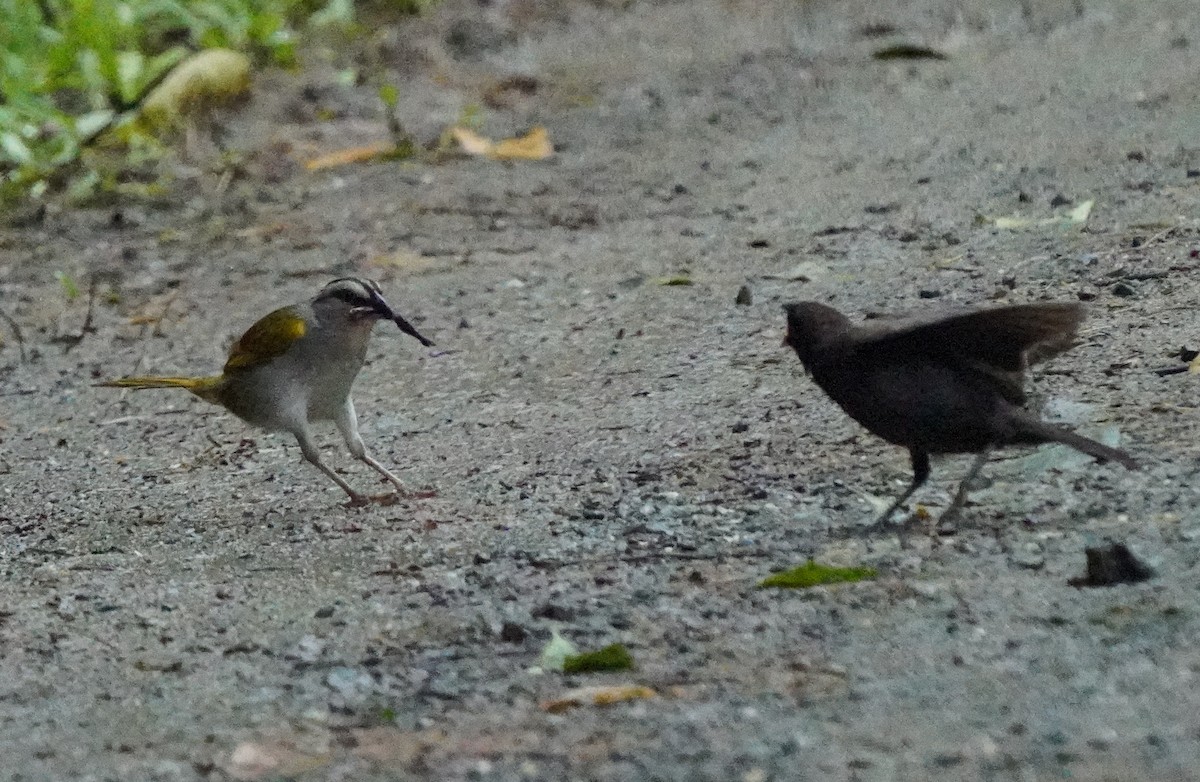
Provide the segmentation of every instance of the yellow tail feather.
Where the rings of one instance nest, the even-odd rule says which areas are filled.
[[[221,376],[205,377],[175,377],[141,376],[119,378],[96,383],[100,387],[108,387],[127,388],[137,390],[163,388],[182,388],[207,401],[216,402],[215,391],[222,380]]]

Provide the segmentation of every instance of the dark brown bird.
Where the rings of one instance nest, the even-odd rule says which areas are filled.
[[[792,347],[816,383],[853,418],[879,437],[909,449],[914,473],[911,485],[876,522],[883,523],[926,481],[930,473],[930,454],[975,452],[979,455],[943,518],[951,518],[965,500],[967,486],[981,468],[992,448],[1060,442],[1104,461],[1113,460],[1132,470],[1138,465],[1129,454],[1038,419],[1023,408],[1025,368],[1069,348],[1085,313],[1079,304],[1040,303],[946,313],[936,316],[856,326],[834,308],[815,302],[785,304],[788,331],[784,343]]]

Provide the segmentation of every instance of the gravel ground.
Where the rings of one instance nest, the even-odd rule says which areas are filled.
[[[1190,1],[862,2],[478,3],[448,0],[431,17],[373,31],[369,46],[402,86],[401,114],[424,139],[480,104],[480,131],[497,138],[545,124],[558,151],[552,161],[506,165],[482,159],[364,165],[308,174],[298,160],[385,134],[370,87],[336,87],[333,65],[260,77],[254,101],[227,121],[226,142],[245,153],[238,175],[224,181],[205,158],[178,163],[178,195],[161,204],[48,210],[42,223],[10,223],[0,235],[0,692],[0,765],[9,780],[381,779],[984,780],[1200,779],[1200,593],[1195,374],[1156,375],[1197,348],[1200,178],[1200,6]],[[1146,464],[1135,474],[1052,448],[998,454],[956,527],[866,528],[878,506],[909,480],[907,454],[866,434],[818,392],[780,341],[784,300],[824,300],[855,315],[964,304],[1084,299],[1091,309],[1079,347],[1041,367],[1030,384],[1049,416],[1120,443]],[[352,510],[284,436],[264,435],[184,394],[92,388],[95,379],[134,372],[211,373],[239,332],[272,307],[309,297],[332,275],[369,274],[438,350],[380,326],[355,392],[365,437],[377,456],[436,497]],[[534,670],[553,627],[582,650],[622,642],[637,660],[633,672],[568,676]],[[1158,571],[1151,582],[1100,589],[1074,588],[1086,547],[1122,541]],[[878,568],[876,580],[808,590],[759,590],[761,577],[809,559]],[[541,705],[576,686],[646,685],[657,697],[549,714]],[[943,459],[918,499],[936,518],[970,458]],[[95,308],[66,297],[53,272],[98,281]],[[328,457],[358,487],[375,486],[327,432]],[[946,59],[873,59],[896,42],[932,47]],[[1051,220],[1094,199],[1086,225]],[[994,217],[1027,217],[1033,224],[1004,230]],[[515,75],[530,89],[496,89]]]

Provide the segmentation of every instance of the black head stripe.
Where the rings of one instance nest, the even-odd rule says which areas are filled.
[[[389,319],[393,317],[393,312],[383,296],[379,285],[373,281],[365,278],[345,277],[332,281],[325,287],[320,296],[338,300],[345,303],[354,308],[360,308],[376,312],[381,316]]]
[[[372,306],[376,303],[377,295],[372,286],[357,278],[347,277],[336,279],[325,286],[322,295],[330,298],[334,298],[354,306]]]

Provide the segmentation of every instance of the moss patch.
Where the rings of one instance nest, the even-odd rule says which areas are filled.
[[[758,583],[760,588],[804,588],[835,583],[850,583],[873,578],[877,575],[876,569],[869,567],[837,567],[820,564],[812,560],[796,568],[772,574]]]
[[[587,673],[626,670],[633,668],[633,658],[625,647],[620,644],[613,644],[599,650],[566,657],[563,664],[563,673]]]

